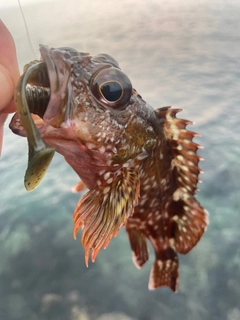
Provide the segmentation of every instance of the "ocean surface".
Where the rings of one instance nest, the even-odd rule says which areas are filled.
[[[198,152],[205,160],[200,163],[202,171],[200,189],[196,197],[209,212],[210,225],[198,245],[186,256],[180,256],[180,284],[179,293],[175,294],[165,287],[151,292],[146,288],[154,254],[141,270],[137,270],[132,262],[128,240],[124,228],[111,242],[108,248],[100,252],[95,263],[86,268],[79,234],[76,242],[72,236],[72,214],[80,195],[71,193],[71,187],[78,182],[78,178],[60,155],[56,155],[48,172],[38,189],[29,193],[24,189],[23,179],[27,163],[27,142],[10,131],[6,122],[3,150],[0,164],[0,320],[7,320],[177,320],[240,320],[240,314],[240,83],[240,2],[233,0],[185,0],[147,0],[98,1],[94,0],[61,0],[52,2],[21,3],[31,40],[29,42],[18,2],[7,8],[0,4],[0,17],[10,30],[16,43],[18,58],[21,70],[26,63],[39,58],[38,44],[45,44],[54,47],[68,46],[93,55],[104,52],[113,56],[131,80],[134,86],[147,102],[155,108],[170,105],[185,109],[179,116],[196,122],[190,129],[201,134],[195,141],[205,147]]]

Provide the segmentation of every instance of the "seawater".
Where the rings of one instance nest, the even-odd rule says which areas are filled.
[[[204,172],[197,197],[210,213],[210,224],[200,243],[187,255],[180,258],[180,289],[177,295],[166,288],[151,292],[146,289],[153,256],[140,272],[132,264],[127,235],[123,229],[105,251],[101,251],[95,263],[86,268],[84,264],[84,254],[79,238],[75,242],[72,237],[72,214],[80,195],[71,193],[71,188],[79,179],[60,155],[56,156],[42,184],[33,192],[27,194],[22,183],[27,161],[27,144],[25,139],[13,135],[6,123],[2,156],[0,160],[0,319],[73,319],[85,315],[86,319],[98,319],[101,314],[118,313],[120,319],[190,319],[235,320],[240,318],[240,291],[239,287],[240,269],[240,174],[239,163],[240,155],[239,96],[240,66],[240,3],[236,1],[182,1],[178,0],[160,1],[103,1],[71,0],[22,5],[35,53],[31,52],[18,5],[0,10],[0,15],[15,39],[20,67],[32,60],[39,58],[38,43],[55,47],[68,46],[94,55],[103,52],[110,54],[118,61],[122,69],[130,78],[134,86],[147,102],[155,108],[170,105],[185,109],[178,116],[196,122],[190,129],[199,133],[203,136],[194,140],[205,147],[199,153],[206,161],[199,163]]]

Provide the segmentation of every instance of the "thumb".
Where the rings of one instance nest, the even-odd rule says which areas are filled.
[[[14,105],[12,99],[13,99],[14,87],[15,85],[13,80],[9,72],[4,66],[0,65],[0,111],[4,109],[3,113],[9,113],[14,111]],[[7,109],[6,107],[7,105]]]
[[[1,154],[2,145],[3,133],[3,125],[7,117],[7,113],[15,111],[15,107],[13,99],[14,83],[11,76],[6,68],[0,65],[0,156]],[[1,112],[3,108],[4,110],[5,111]]]
[[[12,37],[10,33],[6,27],[3,23],[1,19],[0,20],[0,80],[0,156],[1,152],[3,133],[3,125],[8,113],[15,111],[15,107],[13,97],[15,84],[19,77],[19,71],[17,61],[15,45]]]
[[[15,111],[15,107],[12,98],[13,98],[14,88],[19,78],[19,70],[17,60],[15,44],[10,32],[3,23],[0,18],[0,111],[6,109],[2,112],[7,113]]]

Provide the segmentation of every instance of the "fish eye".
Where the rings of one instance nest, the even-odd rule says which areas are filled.
[[[91,81],[91,90],[96,99],[103,105],[112,109],[121,109],[125,107],[128,103],[131,97],[132,93],[132,87],[131,83],[129,79],[122,71],[117,68],[109,67],[110,68],[103,69],[94,75]]]
[[[101,94],[103,98],[110,102],[116,102],[122,97],[124,90],[121,84],[122,83],[120,83],[116,81],[106,81],[101,85],[99,89]]]

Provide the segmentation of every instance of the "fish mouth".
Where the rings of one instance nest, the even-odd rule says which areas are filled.
[[[40,45],[41,58],[45,65],[46,75],[48,79],[50,90],[50,98],[43,115],[43,121],[55,127],[60,127],[61,123],[67,118],[71,117],[73,106],[72,95],[72,90],[70,81],[71,71],[71,66],[68,60],[64,56],[64,52],[60,49],[49,48],[49,47],[44,45]]]
[[[37,64],[37,66],[30,74],[26,88],[26,97],[28,104],[29,111],[34,114],[36,114],[46,123],[58,128],[64,120],[66,115],[70,117],[72,107],[70,79],[71,69],[70,64],[63,55],[63,51],[59,49],[53,49],[44,45],[40,45],[41,61],[34,61],[25,66],[24,72]]]

